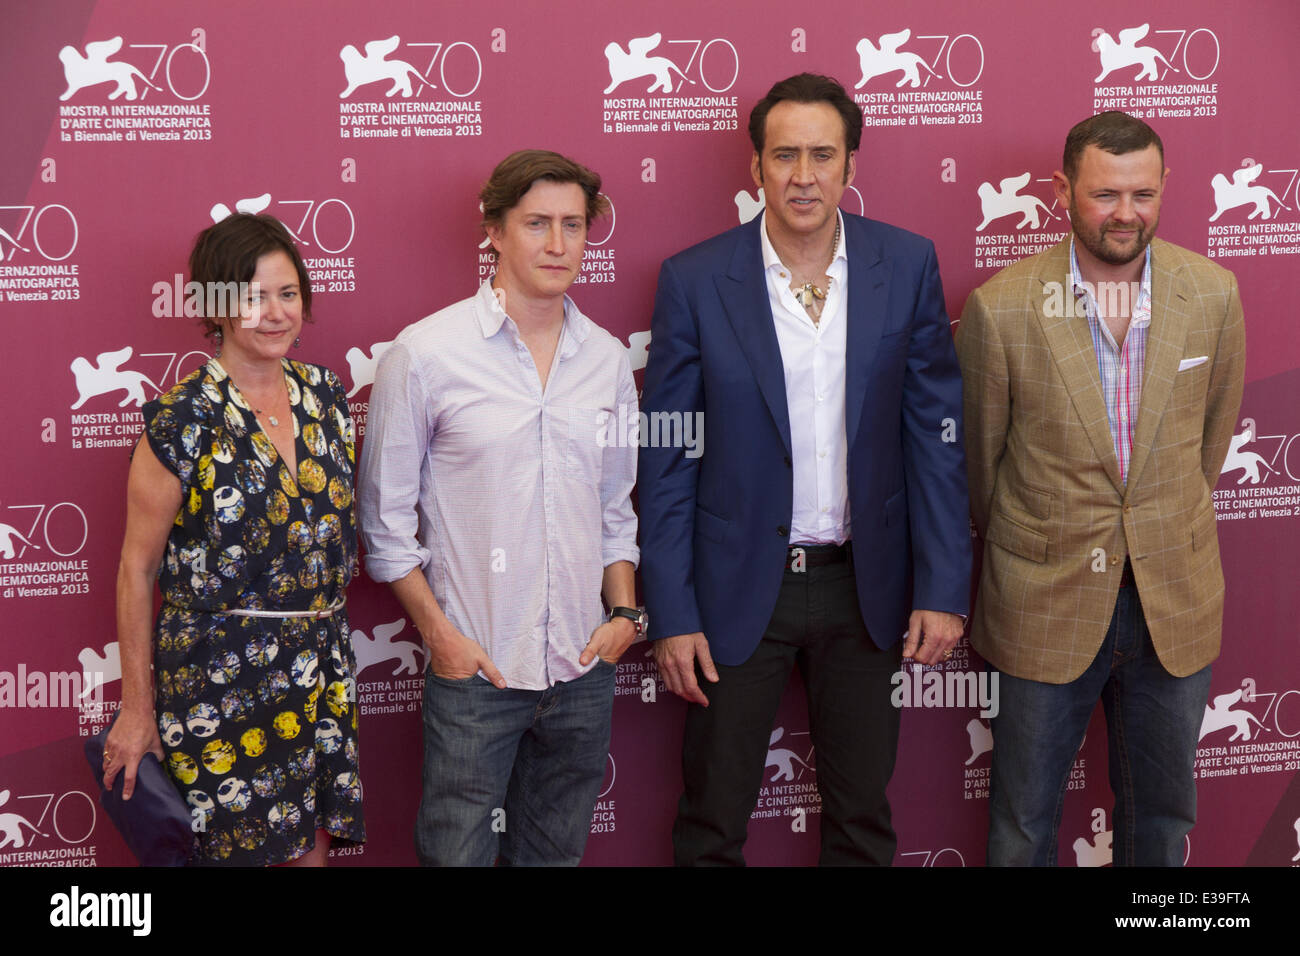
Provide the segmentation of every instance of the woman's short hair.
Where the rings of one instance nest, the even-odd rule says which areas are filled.
[[[203,230],[198,236],[189,258],[189,281],[197,283],[205,289],[214,288],[209,283],[247,283],[252,281],[259,259],[266,254],[281,251],[288,255],[298,275],[303,318],[309,321],[311,313],[311,287],[309,275],[293,238],[283,224],[271,215],[236,213]],[[220,332],[219,319],[230,319],[239,317],[225,314],[230,296],[204,296],[214,307],[211,311],[223,314],[205,315],[201,320],[205,336],[212,337]]]

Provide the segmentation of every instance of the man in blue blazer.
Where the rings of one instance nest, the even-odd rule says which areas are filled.
[[[642,445],[639,472],[643,582],[655,655],[666,687],[689,701],[683,749],[684,791],[672,833],[677,864],[742,864],[747,827],[761,783],[772,724],[793,665],[799,664],[807,690],[822,807],[821,863],[891,863],[896,845],[885,790],[894,766],[899,717],[889,698],[901,655],[929,665],[950,658],[968,608],[971,552],[961,418],[961,386],[933,245],[921,236],[838,211],[838,201],[854,173],[862,113],[834,79],[802,74],[777,83],[751,113],[752,175],[766,195],[763,216],[667,259],[660,274],[643,398],[646,421],[663,432]],[[702,447],[668,447],[677,415],[704,426]]]

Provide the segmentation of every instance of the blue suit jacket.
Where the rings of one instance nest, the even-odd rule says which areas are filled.
[[[638,481],[642,577],[652,640],[702,630],[715,660],[728,666],[744,662],[760,642],[776,604],[788,548],[793,496],[790,427],[782,363],[761,260],[761,217],[667,259],[660,273],[642,403],[643,412],[704,412],[703,455],[690,459],[681,448],[641,447]],[[903,637],[912,608],[967,613],[971,563],[967,483],[962,434],[962,389],[934,251],[928,239],[872,220],[844,214],[848,264],[846,412],[850,514],[859,604],[868,630],[878,647],[889,647]]]

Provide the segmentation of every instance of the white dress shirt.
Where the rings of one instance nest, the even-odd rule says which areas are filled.
[[[846,420],[847,258],[841,220],[840,238],[827,274],[831,279],[819,322],[816,326],[790,289],[791,275],[778,256],[767,235],[765,215],[760,234],[767,286],[784,372],[792,447],[793,511],[790,539],[791,544],[840,544],[851,538],[850,515],[848,508]]]
[[[637,563],[636,520],[629,498],[636,476],[636,441],[611,443],[602,412],[617,420],[620,405],[627,406],[626,418],[636,420],[637,396],[626,349],[565,299],[563,327],[544,391],[532,356],[486,281],[477,294],[406,328],[380,359],[370,401],[357,495],[367,571],[378,582],[394,581],[421,566],[436,600],[453,625],[484,648],[512,688],[539,690],[582,675],[578,657],[603,617],[601,590],[604,567],[620,560]]]

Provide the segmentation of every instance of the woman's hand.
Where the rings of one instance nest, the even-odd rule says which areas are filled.
[[[153,753],[161,762],[164,758],[161,741],[151,708],[147,712],[123,707],[106,739],[103,766],[103,787],[111,790],[118,773],[124,773],[123,800],[129,800],[133,793],[139,764],[145,753]]]

